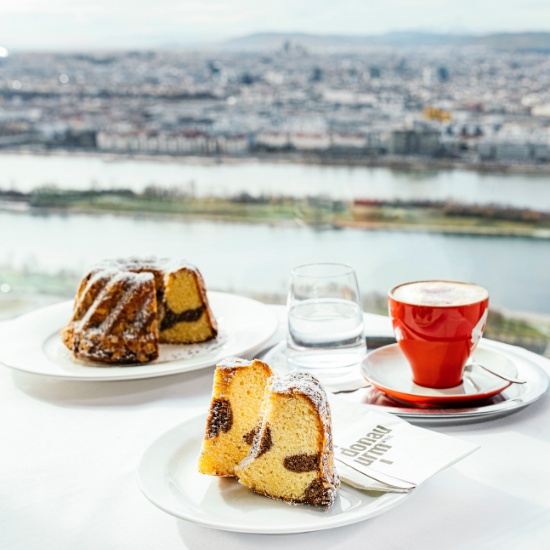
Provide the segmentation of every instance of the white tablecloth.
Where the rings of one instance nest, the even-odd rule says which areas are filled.
[[[438,550],[493,548],[504,549],[550,548],[550,395],[516,414],[498,420],[457,427],[437,428],[443,432],[483,445],[480,451],[425,483],[410,500],[383,515],[358,524],[323,532],[280,536],[262,536],[216,531],[168,516],[147,501],[138,488],[134,471],[143,452],[160,434],[188,418],[205,411],[210,398],[213,368],[156,379],[98,383],[63,381],[21,373],[0,366],[0,548],[12,550],[205,549],[242,550],[281,548],[299,550],[332,548]],[[381,335],[390,333],[388,318],[367,316],[367,333]],[[284,321],[285,308],[272,306]],[[539,359],[550,366],[550,361]]]

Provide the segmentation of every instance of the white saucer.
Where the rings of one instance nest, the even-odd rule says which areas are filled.
[[[152,503],[169,514],[208,527],[229,531],[264,534],[300,533],[328,529],[356,523],[378,515],[400,504],[410,497],[416,490],[406,493],[383,493],[359,490],[343,484],[335,503],[328,512],[317,506],[294,506],[258,495],[233,479],[215,477],[198,474],[197,462],[206,423],[205,415],[201,415],[176,426],[152,443],[143,456],[138,467],[137,478],[141,490]]]
[[[214,341],[188,346],[160,345],[160,359],[145,364],[122,366],[110,366],[104,363],[78,360],[73,357],[60,340],[59,331],[71,319],[73,300],[44,308],[22,316],[13,321],[3,324],[0,330],[0,363],[17,370],[66,379],[91,381],[124,380],[163,376],[195,370],[213,365],[223,358],[232,355],[241,356],[258,349],[270,339],[277,330],[278,320],[271,310],[263,304],[251,299],[235,295],[217,292],[208,292],[209,302],[220,328],[220,336]]]
[[[377,388],[391,396],[406,402],[424,406],[445,406],[468,403],[481,400],[501,392],[511,384],[479,367],[474,365],[471,370],[464,374],[463,383],[455,387],[442,389],[429,388],[413,383],[411,367],[397,343],[377,349],[369,354],[361,366],[361,372],[365,378]],[[473,360],[506,376],[517,377],[517,370],[515,365],[507,356],[485,347],[482,342],[473,353]]]

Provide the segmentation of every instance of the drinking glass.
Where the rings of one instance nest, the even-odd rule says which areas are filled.
[[[358,368],[366,353],[366,343],[363,323],[362,304],[355,271],[350,265],[336,263],[305,264],[291,270],[290,285],[287,302],[288,320],[287,361],[291,370],[305,370],[322,380],[344,377]]]

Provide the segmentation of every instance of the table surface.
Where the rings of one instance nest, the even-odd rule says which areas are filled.
[[[12,550],[203,549],[243,550],[281,548],[302,550],[328,548],[404,549],[408,550],[494,548],[503,549],[550,548],[550,394],[514,415],[488,422],[433,429],[481,445],[481,450],[426,482],[414,496],[396,509],[361,523],[328,531],[295,535],[252,535],[217,531],[174,518],[149,503],[137,487],[135,472],[142,453],[159,435],[188,418],[205,412],[210,399],[214,368],[160,378],[131,381],[101,382],[63,381],[0,368],[0,548]],[[388,318],[366,315],[366,334],[391,335]],[[285,308],[271,305],[282,323],[272,343],[277,342],[285,334]],[[550,360],[539,360],[550,367]]]

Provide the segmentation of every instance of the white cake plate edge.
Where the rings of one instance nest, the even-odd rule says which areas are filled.
[[[231,349],[227,352],[217,354],[215,358],[191,365],[187,364],[185,360],[180,359],[163,363],[155,363],[140,365],[135,367],[129,366],[121,369],[135,368],[140,370],[118,374],[114,374],[113,367],[108,366],[86,367],[94,370],[94,376],[83,374],[74,375],[67,372],[48,372],[32,366],[20,365],[4,359],[0,349],[0,364],[13,370],[58,379],[76,381],[99,382],[143,379],[174,375],[210,367],[227,355],[245,356],[259,350],[271,339],[278,329],[278,320],[275,314],[264,304],[250,298],[219,292],[211,291],[207,294],[215,298],[227,298],[245,301],[261,307],[268,323],[260,337],[248,345],[243,345],[237,349]],[[74,303],[70,301],[66,301],[39,309],[2,324],[0,328],[0,345],[5,345],[5,331],[9,332],[15,324],[24,323],[26,319],[35,314],[42,313],[47,310]],[[96,375],[100,371],[104,371],[105,375]],[[41,348],[49,336],[40,344]],[[43,360],[50,361],[45,355]]]

